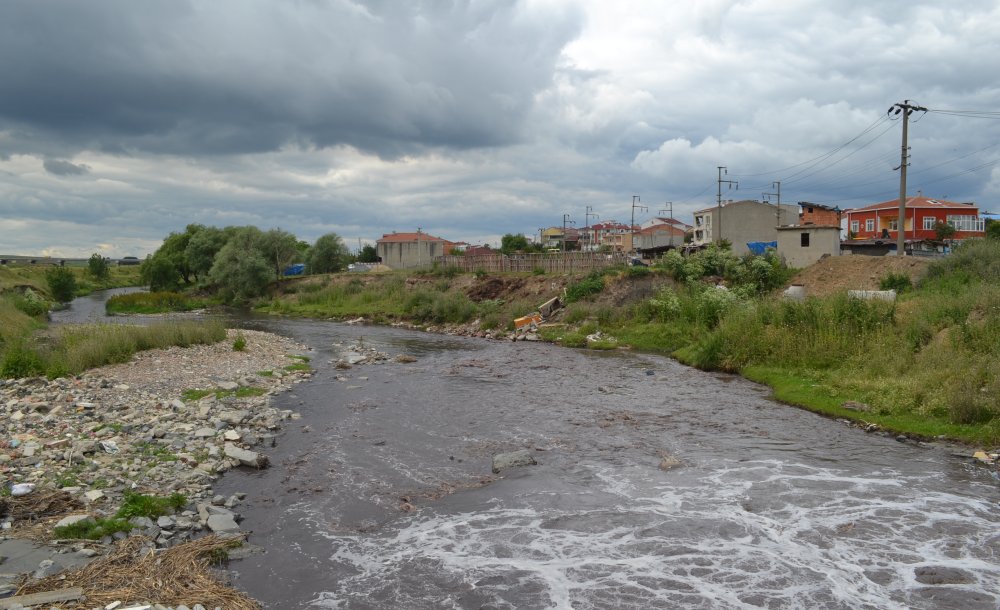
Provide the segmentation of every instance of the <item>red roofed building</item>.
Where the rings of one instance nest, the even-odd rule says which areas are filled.
[[[385,234],[376,243],[376,251],[382,263],[394,269],[400,269],[428,267],[432,265],[436,257],[450,254],[456,243],[419,231],[414,233],[397,233]]]
[[[919,196],[907,198],[905,207],[904,239],[937,239],[934,225],[938,222],[945,222],[957,229],[953,239],[962,239],[985,236],[985,221],[979,217],[978,207],[971,203],[958,203]],[[848,233],[855,239],[879,239],[895,241],[897,237],[899,210],[899,200],[895,199],[859,208],[845,211]]]

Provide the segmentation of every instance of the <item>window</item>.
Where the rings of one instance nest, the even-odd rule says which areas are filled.
[[[985,231],[985,220],[968,215],[949,215],[947,218],[947,222],[953,226],[954,226],[957,231],[974,231],[981,232]]]
[[[865,231],[870,232],[874,231],[875,229],[875,223],[874,219],[866,219],[865,224]]]
[[[898,229],[898,219],[893,219],[889,221],[888,225],[888,229],[892,231],[897,231]]]
[[[859,232],[859,228],[860,224],[858,220],[853,220],[850,224],[850,231],[855,234]]]
[[[810,233],[800,233],[800,243],[801,247],[809,247],[810,243]]]
[[[933,230],[937,221],[937,218],[933,216],[924,216],[923,219],[923,230]]]

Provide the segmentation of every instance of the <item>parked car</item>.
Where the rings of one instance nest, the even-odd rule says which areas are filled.
[[[139,265],[141,261],[137,257],[131,256],[127,256],[118,260],[118,265],[120,266]]]
[[[630,266],[648,267],[648,264],[641,260],[640,258],[636,257],[632,257],[630,260]]]

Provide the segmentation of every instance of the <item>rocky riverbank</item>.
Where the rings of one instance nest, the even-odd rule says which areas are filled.
[[[212,484],[223,472],[238,466],[265,466],[266,452],[283,422],[298,417],[294,412],[275,409],[270,398],[309,377],[307,348],[286,338],[262,332],[230,330],[228,340],[215,344],[141,352],[128,363],[94,369],[77,378],[49,380],[42,379],[0,380],[0,471],[5,486],[0,501],[0,595],[10,595],[17,587],[103,555],[129,534],[145,536],[149,550],[168,548],[208,533],[238,534],[240,493],[227,498],[213,496]],[[51,544],[56,524],[113,517],[129,493],[161,497],[182,493],[186,502],[179,512],[154,519],[142,517],[131,518],[132,531],[112,534],[93,542],[80,540]],[[120,600],[124,602],[164,603],[165,599]],[[89,608],[83,601],[60,607]],[[244,342],[244,350],[236,351],[233,345]]]

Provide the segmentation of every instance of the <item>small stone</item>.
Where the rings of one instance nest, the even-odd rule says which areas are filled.
[[[104,498],[105,496],[104,492],[100,490],[92,490],[84,493],[85,499],[89,502],[95,502],[100,500]]]
[[[54,527],[63,527],[75,524],[84,521],[88,520],[92,520],[92,516],[85,514],[78,514],[74,515],[70,515],[65,517],[56,523]]]
[[[498,473],[505,469],[521,466],[530,465],[536,465],[537,463],[529,450],[521,450],[513,452],[495,455],[492,459],[492,473]]]
[[[659,465],[659,469],[666,471],[670,470],[683,465],[680,460],[672,456],[663,456]]]

